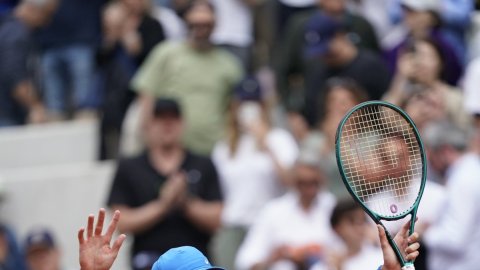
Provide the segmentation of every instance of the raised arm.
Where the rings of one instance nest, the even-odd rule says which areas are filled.
[[[85,232],[85,228],[81,228],[78,232],[79,250],[79,259],[81,270],[109,270],[113,264],[126,237],[123,233],[114,241],[113,245],[110,244],[114,233],[116,230],[118,222],[120,218],[120,211],[116,210],[105,234],[102,234],[105,216],[105,209],[101,208],[99,211],[96,225],[94,228],[94,215],[89,215],[87,224],[86,235]]]

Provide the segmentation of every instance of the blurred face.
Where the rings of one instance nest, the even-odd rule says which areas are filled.
[[[160,116],[154,117],[150,122],[147,128],[147,138],[149,145],[149,147],[153,148],[158,147],[169,147],[174,146],[180,143],[183,131],[183,123],[180,117],[172,113],[165,113]]]
[[[348,90],[339,86],[340,87],[335,87],[328,93],[326,104],[327,104],[326,113],[329,114],[339,115],[343,117],[346,113],[358,103],[352,93]]]
[[[435,20],[431,13],[427,11],[417,11],[411,10],[407,8],[404,8],[404,23],[407,28],[415,35],[413,36],[421,37],[426,34],[429,30],[433,28],[435,24]]]
[[[47,25],[51,20],[58,7],[58,1],[56,0],[51,0],[43,6],[38,6],[32,5],[33,10],[34,8],[33,17],[34,23],[37,27],[41,27]]]
[[[209,42],[211,35],[215,25],[215,15],[211,9],[205,4],[197,4],[196,6],[189,10],[186,16],[186,22],[189,29],[189,35],[192,41],[197,42]]]
[[[258,102],[246,101],[248,102],[243,102],[239,104],[236,117],[241,129],[245,131],[249,130],[252,126],[262,120],[262,108]]]
[[[122,35],[125,22],[125,18],[128,14],[127,10],[125,5],[113,4],[108,6],[105,10],[102,18],[103,22],[103,27],[104,33],[118,38]]]
[[[295,187],[299,194],[302,201],[306,202],[310,202],[314,200],[316,196],[320,189],[322,178],[318,169],[314,167],[300,164],[295,166],[295,177],[294,181]]]
[[[344,64],[342,60],[342,58],[345,46],[348,46],[350,42],[347,37],[346,34],[342,33],[337,33],[329,42],[328,46],[328,50],[327,52],[323,57],[323,61],[329,66],[340,66]]]
[[[320,0],[319,3],[320,7],[328,14],[337,15],[343,13],[345,10],[345,0]]]
[[[42,248],[37,250],[32,251],[27,254],[27,263],[30,270],[60,270],[60,256],[58,250],[51,248]]]
[[[428,123],[444,118],[446,114],[446,110],[443,102],[443,98],[441,94],[437,92],[424,90],[422,93],[419,93],[411,97],[406,103],[405,110],[415,123],[421,131]]]
[[[416,50],[415,57],[415,70],[414,77],[415,81],[422,83],[427,83],[437,81],[440,75],[441,65],[440,57],[437,53],[434,47],[430,44],[426,42],[417,42],[415,46]]]
[[[365,214],[362,209],[356,209],[352,211],[346,212],[339,222],[334,228],[336,232],[349,247],[360,247],[364,241],[366,237],[367,227],[367,218]]]

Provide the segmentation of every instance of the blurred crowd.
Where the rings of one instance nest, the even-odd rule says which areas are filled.
[[[403,108],[415,122],[424,140],[428,161],[428,178],[417,224],[424,245],[416,269],[477,270],[480,258],[475,254],[480,242],[480,17],[477,10],[479,3],[472,0],[108,0],[7,0],[0,2],[0,128],[81,119],[97,119],[99,124],[99,160],[119,159],[106,205],[123,211],[119,229],[134,237],[131,254],[132,269],[149,269],[158,255],[175,246],[192,245],[208,255],[217,264],[231,270],[276,269],[376,269],[382,262],[374,227],[359,206],[349,200],[336,165],[334,145],[337,126],[344,115],[357,104],[369,100],[384,100]],[[28,238],[24,247],[8,247],[9,230],[0,228],[0,269],[25,269],[14,258],[36,240]],[[52,233],[44,232],[38,236],[44,248],[55,248]],[[38,269],[60,270],[53,266]]]

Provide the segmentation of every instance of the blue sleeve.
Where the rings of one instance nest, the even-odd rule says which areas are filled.
[[[380,265],[377,270],[382,270],[382,266],[384,265]]]
[[[463,29],[469,25],[471,20],[470,16],[474,9],[474,4],[472,0],[442,0],[441,15],[443,20],[448,26]]]

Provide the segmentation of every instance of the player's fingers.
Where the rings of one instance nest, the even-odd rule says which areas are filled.
[[[382,249],[382,250],[389,245],[388,240],[386,236],[385,230],[382,225],[377,225],[378,232],[379,234],[380,242]]]
[[[406,256],[406,260],[410,261],[414,261],[419,255],[419,251],[415,251],[411,253]]]
[[[104,221],[105,217],[105,210],[106,209],[102,208],[99,210],[97,223],[95,229],[95,233],[94,231],[95,236],[100,236],[102,232],[103,228]]]
[[[420,248],[420,244],[417,242],[415,243],[410,245],[406,248],[405,253],[408,254],[412,253],[416,251]]]
[[[120,211],[118,210],[117,209],[114,213],[113,217],[111,221],[107,230],[106,234],[108,241],[110,241],[117,227],[118,222],[120,218]]]
[[[119,235],[119,236],[114,243],[112,247],[112,250],[114,253],[118,253],[123,243],[126,238],[126,235],[124,234],[123,234]]]
[[[412,221],[411,220],[407,222],[402,226],[402,227],[399,233],[400,233],[400,235],[404,236],[408,236],[410,227]],[[418,218],[417,216],[415,219],[415,223],[418,219]]]
[[[84,243],[85,242],[84,235],[85,228],[80,228],[78,232],[78,240],[80,245]]]
[[[87,229],[87,239],[91,238],[93,235],[94,220],[94,216],[95,215],[91,214],[88,216]]]
[[[419,238],[419,234],[416,232],[413,233],[413,234],[408,237],[408,243],[411,243],[418,242]]]

